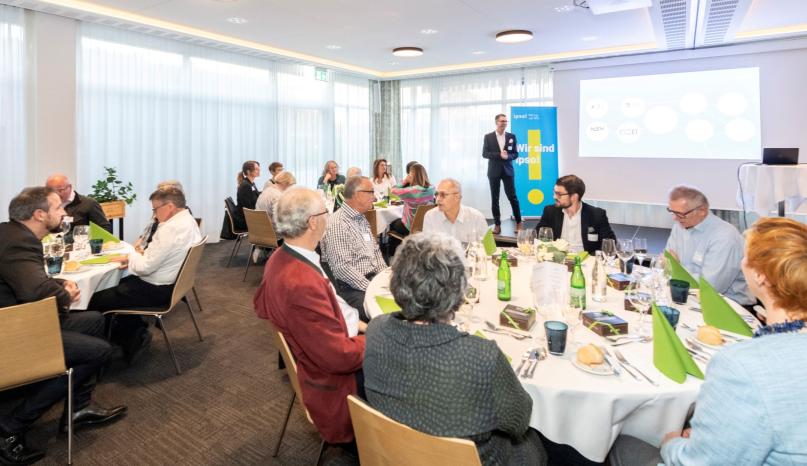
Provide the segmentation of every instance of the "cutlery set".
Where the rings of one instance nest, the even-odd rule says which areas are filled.
[[[521,377],[522,379],[529,378],[533,378],[538,361],[543,360],[547,358],[547,352],[545,348],[533,348],[525,351],[519,365],[515,371],[517,376]]]

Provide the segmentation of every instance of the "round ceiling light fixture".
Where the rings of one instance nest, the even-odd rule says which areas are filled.
[[[510,30],[506,31],[503,31],[496,34],[496,41],[504,43],[516,43],[528,41],[533,38],[533,32],[526,30]]]
[[[423,49],[418,47],[398,47],[393,49],[392,54],[398,57],[417,57],[423,55]]]

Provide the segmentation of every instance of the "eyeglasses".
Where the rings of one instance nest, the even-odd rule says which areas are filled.
[[[560,193],[556,191],[553,191],[554,196],[559,198],[561,197],[568,196],[571,194],[569,193]]]
[[[668,207],[666,210],[677,218],[680,219],[684,219],[690,214],[696,210],[702,207],[704,205],[699,205],[694,208],[682,213],[680,212],[675,211]]]
[[[443,198],[449,196],[449,195],[458,194],[458,192],[441,192],[437,191],[439,192],[435,192],[435,197],[439,198]]]
[[[357,190],[357,192],[373,194],[375,194],[375,191],[371,190]]]
[[[156,207],[152,208],[152,212],[154,213],[161,208],[167,205],[169,203],[164,203]]]
[[[328,213],[328,212],[326,209],[325,211],[315,214],[309,216],[308,220],[310,220],[312,218],[324,215]]]

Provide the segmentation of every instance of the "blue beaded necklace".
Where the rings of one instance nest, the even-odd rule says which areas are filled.
[[[762,326],[755,331],[753,336],[756,337],[773,334],[799,332],[805,327],[805,321],[801,320],[796,320],[792,321],[789,321]]]

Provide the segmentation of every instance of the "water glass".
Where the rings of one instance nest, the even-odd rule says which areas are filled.
[[[531,256],[533,252],[533,244],[536,234],[534,229],[523,229],[518,231],[517,238],[517,242],[518,248],[522,255],[527,256]]]
[[[690,286],[689,282],[685,280],[671,279],[669,282],[672,301],[677,304],[685,304],[687,303]]]
[[[626,290],[626,296],[631,304],[639,311],[640,316],[636,333],[641,336],[647,336],[649,333],[646,328],[646,315],[650,308],[652,302],[653,296],[649,288],[646,280],[636,279]]]
[[[616,246],[615,239],[607,238],[602,240],[602,252],[605,257],[607,261],[608,265],[613,265],[613,262],[616,257]]]
[[[552,228],[548,227],[541,227],[538,231],[538,235],[537,237],[540,242],[545,243],[549,243],[554,241],[554,234]]]
[[[634,253],[639,265],[644,265],[644,261],[647,257],[647,238],[634,238],[633,243]]]
[[[488,257],[486,252],[484,248],[485,247],[478,243],[474,256],[474,274],[473,278],[476,280],[483,281],[488,278]]]
[[[549,353],[555,355],[561,355],[565,352],[568,326],[566,323],[558,321],[547,321],[544,325],[546,333]]]
[[[89,241],[90,249],[92,254],[99,254],[102,252],[103,244],[104,243],[103,239],[92,239]]]
[[[626,270],[622,272],[628,273],[627,268],[627,264],[634,256],[634,248],[633,239],[619,239],[617,243],[617,248],[616,253],[619,258],[625,265]]]
[[[673,329],[675,329],[679,320],[680,314],[679,310],[672,307],[666,306],[656,306],[659,310],[665,317],[671,325]]]
[[[47,269],[47,274],[50,276],[58,275],[62,270],[63,256],[58,256],[48,255],[45,260]]]

